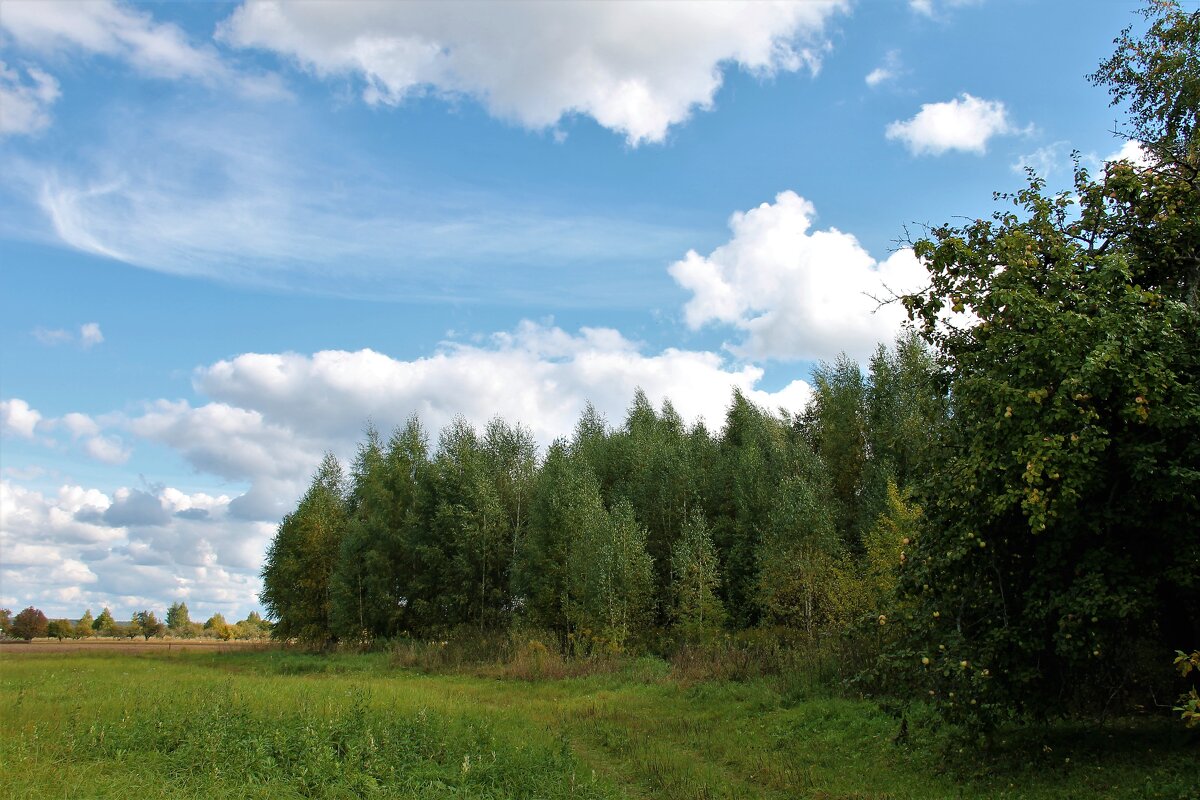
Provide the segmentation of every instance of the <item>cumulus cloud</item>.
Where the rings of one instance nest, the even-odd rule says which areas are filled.
[[[51,121],[50,108],[60,96],[60,88],[56,79],[36,67],[26,67],[24,78],[16,68],[11,68],[0,60],[0,136],[11,135],[29,135],[37,133],[49,126]]]
[[[798,410],[808,402],[811,387],[799,379],[773,392],[760,388],[764,370],[753,365],[730,365],[718,354],[669,348],[653,353],[609,328],[585,328],[573,334],[547,323],[527,322],[478,344],[447,343],[429,357],[403,361],[372,350],[243,355],[199,368],[193,379],[205,403],[157,400],[131,416],[68,414],[54,421],[55,426],[89,443],[111,429],[170,447],[199,471],[248,488],[239,494],[215,496],[169,487],[121,488],[109,493],[65,485],[57,496],[38,493],[5,478],[0,505],[6,560],[0,572],[0,604],[39,604],[56,614],[79,614],[84,606],[110,605],[122,614],[146,606],[162,608],[177,598],[228,614],[248,612],[259,586],[258,572],[267,545],[281,516],[292,509],[326,450],[349,459],[368,419],[384,432],[418,413],[432,438],[458,414],[480,428],[496,414],[529,427],[542,445],[570,433],[588,400],[612,421],[622,419],[636,388],[641,387],[656,405],[669,398],[688,423],[701,419],[719,429],[734,388],[765,408]],[[18,421],[27,406],[10,400]],[[19,563],[7,559],[10,550],[19,553]]]
[[[71,412],[59,418],[57,422],[74,437],[97,436],[100,431],[100,426],[91,416],[77,412]]]
[[[362,94],[367,103],[395,105],[418,93],[475,97],[494,115],[537,129],[551,128],[571,114],[587,115],[606,128],[624,134],[631,145],[663,140],[671,126],[686,121],[695,109],[711,109],[726,64],[762,75],[806,69],[815,74],[828,43],[824,31],[831,16],[847,5],[843,0],[744,3],[716,2],[612,4],[608,3],[455,3],[425,2],[348,4],[333,2],[289,4],[267,0],[242,4],[221,26],[218,37],[234,46],[269,50],[291,59],[320,76],[355,76],[364,82]]]
[[[84,443],[84,452],[95,460],[108,464],[116,465],[125,463],[131,457],[131,452],[118,437],[110,436],[91,436]]]
[[[964,92],[958,97],[946,102],[923,104],[919,112],[909,120],[891,122],[886,129],[886,139],[902,141],[913,155],[940,155],[953,150],[982,154],[986,152],[988,141],[994,136],[1020,133],[1026,130],[1013,125],[1003,101],[981,99]]]
[[[173,600],[186,600],[195,616],[202,617],[218,611],[236,618],[257,607],[254,598],[259,587],[258,566],[274,526],[240,521],[228,514],[230,498],[163,488],[150,491],[122,488],[110,496],[96,489],[64,484],[56,493],[44,494],[3,479],[0,483],[0,536],[4,545],[4,558],[0,570],[0,605],[14,607],[32,603],[53,616],[79,616],[86,607],[96,612],[108,605],[119,618],[148,607],[162,611]]]
[[[106,508],[101,517],[103,523],[111,527],[152,526],[160,526],[166,524],[171,518],[157,495],[140,490],[124,488],[116,491],[112,503]]]
[[[86,349],[101,343],[105,340],[102,332],[98,323],[94,322],[82,324],[80,331],[80,343]]]
[[[311,355],[245,355],[210,366],[197,375],[197,386],[208,395],[232,404],[255,406],[270,418],[291,426],[303,423],[316,434],[333,437],[357,432],[368,418],[387,424],[399,423],[415,412],[436,430],[459,413],[480,426],[495,414],[528,425],[543,444],[570,431],[587,400],[613,417],[620,417],[638,386],[656,403],[669,397],[686,420],[704,419],[711,425],[719,425],[734,387],[766,406],[797,408],[807,400],[807,385],[798,381],[775,394],[756,390],[763,371],[754,366],[727,367],[718,354],[669,348],[657,354],[644,354],[639,346],[611,328],[585,328],[575,335],[553,326],[524,322],[516,330],[495,335],[488,345],[449,344],[430,357],[403,362],[373,351],[326,351]]]
[[[129,459],[132,453],[119,436],[101,433],[105,426],[89,415],[77,412],[70,412],[61,417],[45,420],[41,427],[48,431],[65,431],[74,443],[81,445],[84,453],[94,460],[111,465],[123,464]],[[48,438],[45,443],[53,445],[62,443]],[[111,417],[105,421],[111,423],[116,417]]]
[[[38,411],[30,407],[26,401],[18,398],[14,398],[10,400],[0,401],[0,430],[28,439],[33,439],[36,428],[42,416]]]
[[[831,358],[841,351],[863,359],[881,342],[893,339],[906,315],[896,302],[880,307],[878,300],[917,289],[925,279],[925,272],[910,250],[899,250],[881,263],[870,256],[853,235],[835,229],[811,231],[815,212],[813,204],[791,191],[784,191],[771,202],[731,216],[732,239],[705,256],[691,250],[668,268],[674,280],[693,294],[685,308],[686,322],[693,330],[711,323],[732,325],[745,333],[744,339],[733,351],[751,358],[802,359]]]
[[[132,435],[176,449],[196,470],[249,485],[247,492],[231,501],[229,514],[240,519],[276,520],[293,505],[326,449],[348,459],[368,419],[385,432],[416,413],[433,434],[459,414],[480,427],[495,415],[527,425],[543,445],[571,431],[585,403],[590,402],[612,419],[620,419],[637,388],[642,388],[656,404],[669,397],[683,417],[719,427],[734,388],[767,408],[800,409],[809,397],[809,385],[799,379],[772,393],[758,388],[764,370],[752,365],[728,366],[719,354],[670,348],[651,354],[613,329],[587,328],[573,334],[551,325],[526,322],[481,344],[447,343],[431,356],[405,361],[372,350],[243,355],[198,369],[194,386],[209,402],[156,401],[123,424]]]

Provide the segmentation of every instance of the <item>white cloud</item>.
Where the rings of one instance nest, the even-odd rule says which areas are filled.
[[[349,455],[368,418],[386,431],[416,413],[434,432],[460,414],[480,427],[495,415],[526,424],[543,444],[570,432],[587,400],[612,417],[620,417],[639,385],[656,403],[669,396],[686,420],[704,419],[718,427],[734,387],[768,407],[800,408],[807,400],[808,387],[800,380],[773,394],[755,389],[764,372],[755,366],[725,367],[717,354],[669,348],[657,354],[644,354],[638,346],[613,329],[586,328],[574,335],[555,327],[525,321],[514,332],[495,334],[487,345],[448,344],[429,357],[404,362],[373,350],[320,352],[313,354],[247,354],[200,369],[195,378],[197,389],[214,401],[198,407],[182,402],[159,401],[129,423],[134,434],[173,446],[199,469],[234,480],[304,481],[326,447]]]
[[[240,495],[217,495],[171,487],[121,488],[109,493],[65,485],[56,496],[40,494],[5,478],[0,499],[0,527],[7,559],[0,571],[0,603],[35,603],[59,616],[109,604],[118,615],[147,606],[161,609],[176,599],[186,599],[191,607],[242,615],[253,607],[262,558],[279,518],[293,507],[326,449],[349,459],[368,419],[385,432],[417,413],[435,442],[440,428],[460,413],[479,428],[495,415],[529,426],[542,445],[570,433],[588,399],[614,423],[622,419],[635,389],[641,386],[656,405],[669,397],[688,423],[702,418],[719,429],[734,388],[765,408],[802,409],[811,394],[808,384],[798,379],[774,392],[759,388],[764,370],[751,365],[729,366],[718,354],[670,348],[651,354],[613,329],[585,328],[574,334],[548,324],[528,322],[479,344],[445,344],[432,356],[405,361],[370,350],[243,355],[198,369],[193,382],[208,403],[156,401],[130,418],[68,414],[53,424],[92,445],[107,427],[171,447],[198,470],[250,488]]]
[[[898,251],[881,263],[872,258],[852,235],[835,229],[810,231],[815,213],[813,204],[791,191],[780,192],[773,204],[765,203],[749,211],[736,213],[730,218],[731,240],[704,257],[693,250],[670,267],[671,276],[693,295],[685,307],[686,322],[693,330],[709,323],[730,324],[742,330],[746,337],[733,351],[754,359],[829,359],[842,351],[863,359],[880,343],[892,340],[906,316],[897,302],[879,308],[878,300],[919,288],[926,273],[909,249]]]
[[[485,345],[447,344],[430,356],[405,362],[372,350],[243,355],[197,370],[195,386],[210,402],[157,401],[122,425],[131,435],[172,447],[199,471],[251,486],[246,493],[232,501],[230,513],[242,519],[277,520],[296,500],[326,449],[350,458],[368,419],[385,432],[416,413],[433,434],[459,414],[480,427],[495,415],[527,425],[543,445],[571,431],[586,401],[613,419],[621,419],[636,388],[641,387],[656,404],[669,397],[686,420],[705,419],[710,427],[719,427],[734,387],[765,408],[801,409],[808,400],[809,384],[798,380],[773,393],[757,388],[764,371],[751,365],[727,367],[719,354],[671,349],[650,355],[612,329],[584,329],[574,335],[553,326],[524,322],[513,332],[496,334]]]
[[[0,482],[0,535],[5,551],[0,573],[0,605],[14,608],[33,603],[52,617],[77,617],[88,607],[95,613],[108,605],[119,619],[147,606],[162,613],[173,600],[187,600],[193,615],[202,619],[217,611],[235,619],[257,607],[255,596],[260,584],[257,576],[260,560],[275,526],[238,520],[229,514],[230,498],[163,487],[148,491],[121,487],[111,495],[76,485],[63,485],[56,494],[45,495],[5,480]]]
[[[49,109],[60,96],[59,84],[52,76],[35,67],[26,67],[25,72],[27,80],[22,78],[19,72],[0,61],[0,135],[32,135],[48,127],[51,120]]]
[[[100,431],[100,426],[90,416],[77,412],[67,413],[57,421],[74,437],[97,436]]]
[[[116,465],[125,463],[133,455],[131,451],[117,435],[102,435],[102,425],[90,416],[79,412],[72,412],[55,419],[46,420],[43,427],[50,430],[63,429],[77,442],[82,439],[83,452],[91,458],[106,464]]]
[[[1043,178],[1048,178],[1066,169],[1070,163],[1070,142],[1063,140],[1038,148],[1030,154],[1022,154],[1012,165],[1013,172],[1024,174],[1027,169],[1033,169],[1035,173]]]
[[[14,434],[23,438],[32,439],[36,428],[42,416],[38,411],[30,407],[26,401],[18,398],[0,401],[0,431]]]
[[[5,466],[0,470],[0,475],[18,481],[30,481],[35,480],[47,475],[47,470],[37,465],[25,467]]]
[[[116,58],[127,62],[144,74],[164,78],[210,78],[225,74],[225,69],[214,49],[193,47],[182,30],[171,24],[156,23],[149,14],[109,0],[71,3],[68,11],[60,4],[40,2],[6,2],[0,25],[19,45],[32,50],[52,52],[71,49]]]
[[[891,49],[885,56],[882,64],[867,74],[864,80],[869,87],[874,88],[883,83],[894,80],[899,74],[901,67],[899,52]]]
[[[8,2],[0,15],[0,27],[9,42],[26,52],[52,57],[64,53],[106,57],[122,61],[145,76],[162,79],[190,79],[219,88],[230,87],[243,97],[258,99],[280,99],[290,95],[276,74],[244,74],[226,64],[212,45],[193,45],[184,31],[175,24],[156,22],[150,13],[113,0],[86,0],[65,5],[52,2]],[[53,77],[31,66],[27,71],[33,86],[19,83],[17,76],[0,65],[0,97],[5,112],[0,116],[0,132],[31,133],[49,125],[48,108],[59,96],[59,85]]]
[[[107,132],[73,171],[58,165],[26,165],[19,181],[44,212],[52,236],[74,249],[171,274],[204,277],[240,284],[358,297],[419,299],[472,298],[588,304],[629,297],[630,286],[614,279],[614,272],[669,255],[683,247],[693,234],[636,216],[625,219],[566,213],[552,202],[543,205],[443,183],[435,187],[409,185],[360,162],[347,162],[297,139],[260,115],[248,118],[222,113],[195,115],[170,120],[139,118],[137,138],[127,136],[128,122]],[[549,268],[562,280],[545,280]]]
[[[1020,133],[1027,129],[1018,129],[1010,120],[1006,107],[1001,101],[980,99],[964,92],[960,97],[945,102],[924,104],[916,115],[909,120],[892,122],[886,128],[886,139],[902,141],[913,155],[939,155],[952,150],[982,154],[986,152],[988,142],[993,136]]]
[[[945,8],[953,8],[979,4],[983,0],[943,0],[939,3],[934,0],[909,0],[909,8],[915,13],[928,18],[936,18],[941,10]]]
[[[69,331],[62,329],[50,329],[39,327],[33,330],[33,336],[42,344],[49,346],[53,346],[68,343],[73,340],[73,336]]]
[[[1104,162],[1121,161],[1127,161],[1137,167],[1146,167],[1153,166],[1154,161],[1150,153],[1137,141],[1127,140],[1118,151],[1106,157]]]
[[[90,322],[82,325],[80,329],[80,343],[86,349],[101,343],[105,340],[102,332],[98,323]]]
[[[80,326],[78,337],[66,329],[51,329],[40,327],[34,329],[33,335],[41,344],[52,346],[77,342],[84,349],[88,349],[104,341],[103,334],[98,323],[90,322]]]
[[[125,447],[119,438],[108,436],[94,436],[87,439],[84,444],[84,451],[95,460],[114,465],[126,463],[131,455],[131,451]]]
[[[242,4],[221,26],[218,37],[234,46],[269,50],[291,58],[320,76],[356,76],[364,80],[363,97],[368,103],[395,105],[414,95],[430,91],[448,97],[464,95],[476,98],[493,114],[535,129],[552,128],[572,113],[590,116],[604,127],[624,134],[631,145],[662,140],[671,126],[686,121],[694,109],[710,109],[727,64],[761,75],[817,69],[827,44],[824,31],[830,17],[847,5],[841,0],[811,0],[807,2],[574,3],[456,3],[424,2],[351,4],[332,2],[288,4],[266,0]]]

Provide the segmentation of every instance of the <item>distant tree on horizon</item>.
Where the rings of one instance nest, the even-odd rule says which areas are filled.
[[[74,624],[74,634],[75,638],[87,638],[95,635],[94,624],[95,620],[90,609],[86,609],[85,614]]]
[[[48,635],[49,621],[41,610],[30,606],[16,615],[12,622],[11,632],[14,637],[23,639],[28,642],[35,638],[40,638]]]
[[[143,610],[136,613],[131,623],[131,627],[135,635],[142,634],[147,642],[150,637],[160,637],[166,632],[166,626],[158,620],[156,615],[151,611],[147,610]]]
[[[109,608],[105,606],[101,613],[93,623],[93,629],[99,634],[103,636],[116,636],[118,633],[116,622]]]
[[[179,601],[170,606],[167,612],[166,619],[166,626],[173,633],[182,632],[187,630],[191,622],[188,608],[185,602]]]

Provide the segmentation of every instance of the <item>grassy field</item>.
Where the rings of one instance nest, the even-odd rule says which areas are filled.
[[[59,640],[51,638],[41,638],[28,642],[12,640],[0,641],[0,660],[7,655],[49,654],[79,652],[157,653],[161,652],[170,653],[189,651],[228,652],[271,649],[273,645],[269,642],[249,640],[189,639],[148,639],[136,638],[128,639],[100,638]]]
[[[873,704],[820,692],[782,694],[772,682],[682,684],[657,660],[632,661],[613,673],[555,681],[504,680],[463,674],[428,675],[392,667],[385,655],[311,656],[287,652],[27,652],[0,649],[0,797],[11,798],[348,798],[360,797],[443,798],[688,798],[1193,797],[1200,755],[1197,743],[1169,720],[1130,721],[1001,737],[988,757],[958,752],[947,734],[915,729],[907,745],[893,743],[898,725]]]

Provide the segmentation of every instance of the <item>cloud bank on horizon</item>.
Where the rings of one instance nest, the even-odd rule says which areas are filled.
[[[808,401],[810,366],[845,353],[861,361],[904,326],[902,308],[881,301],[920,287],[925,273],[908,247],[882,244],[915,218],[946,218],[949,198],[968,177],[990,192],[1018,166],[1059,174],[1071,150],[1104,153],[1121,146],[1080,140],[1080,106],[1046,107],[1017,76],[996,75],[979,52],[1007,52],[1019,17],[970,0],[915,0],[863,15],[847,0],[796,2],[499,3],[247,2],[234,6],[53,1],[5,4],[0,27],[0,257],[6,264],[0,343],[5,368],[0,425],[0,606],[36,604],[55,617],[110,605],[119,616],[185,599],[195,615],[253,610],[263,549],[326,450],[348,460],[368,420],[385,431],[417,413],[433,436],[459,414],[479,427],[496,415],[527,425],[542,445],[569,433],[587,401],[618,425],[636,387],[657,404],[668,398],[685,419],[719,427],[734,389],[766,408],[797,411]],[[1077,35],[1041,54],[1075,84],[1095,60]],[[1053,10],[1035,36],[1072,14]],[[1117,156],[1142,157],[1127,144]]]

